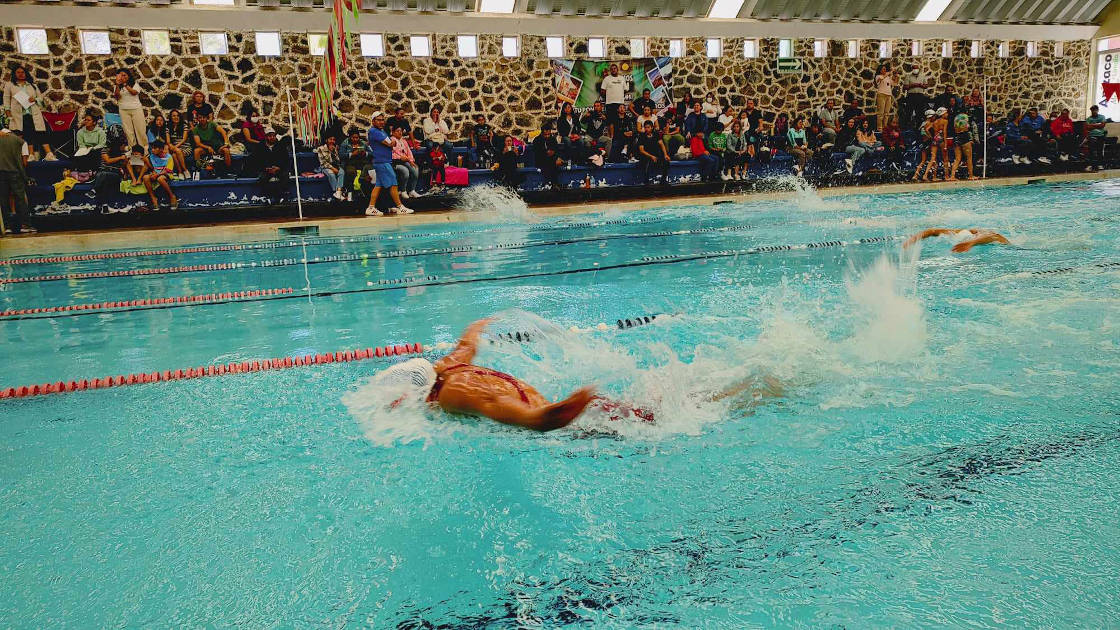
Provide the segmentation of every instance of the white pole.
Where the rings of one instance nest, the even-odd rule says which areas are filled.
[[[293,171],[297,196],[297,205],[299,217],[299,221],[303,222],[302,202],[299,178],[299,172],[296,152],[295,135],[295,131],[292,108],[293,101],[291,93],[291,87],[287,88],[288,104],[289,134],[291,146],[293,167]]]
[[[982,179],[986,179],[986,174],[988,155],[988,140],[987,115],[987,105],[988,101],[987,86],[987,81],[986,72],[983,75],[983,136],[983,154]]]

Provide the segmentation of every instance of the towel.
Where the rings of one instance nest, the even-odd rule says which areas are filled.
[[[55,201],[60,202],[63,200],[65,193],[74,188],[79,182],[72,177],[68,176],[54,184],[55,196]]]

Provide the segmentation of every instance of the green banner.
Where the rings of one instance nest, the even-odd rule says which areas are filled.
[[[566,102],[571,103],[578,110],[589,108],[602,97],[601,86],[603,78],[610,75],[611,66],[618,66],[620,76],[626,80],[625,103],[640,97],[645,89],[651,91],[650,97],[657,105],[655,110],[660,111],[670,106],[672,97],[671,91],[672,59],[668,57],[628,59],[619,61],[602,61],[559,59],[552,60],[558,106]]]

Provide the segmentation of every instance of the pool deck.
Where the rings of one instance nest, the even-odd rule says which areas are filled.
[[[430,224],[451,223],[496,218],[486,213],[451,211],[424,212],[406,216],[317,218],[304,221],[282,220],[193,225],[181,227],[146,228],[61,232],[0,237],[0,256],[7,257],[146,247],[172,247],[206,243],[272,240],[280,236],[280,229],[317,225],[320,236],[343,236]],[[994,178],[983,180],[925,183],[912,183],[826,188],[815,191],[821,198],[859,194],[886,194],[938,190],[971,189],[1011,186],[1040,182],[1048,183],[1097,180],[1120,177],[1120,169],[1089,173],[1071,173],[1025,177]],[[542,216],[574,215],[606,211],[630,211],[664,207],[793,198],[797,191],[780,191],[669,197],[664,199],[645,199],[630,201],[610,201],[557,205],[536,205],[530,208],[532,213]]]

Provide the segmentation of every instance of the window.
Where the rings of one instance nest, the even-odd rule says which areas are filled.
[[[1038,42],[1034,41],[1028,41],[1026,44],[1026,53],[1027,57],[1038,57],[1039,55]]]
[[[970,44],[970,56],[973,58],[979,58],[983,56],[983,40],[972,40]]]
[[[707,57],[712,59],[719,58],[722,54],[722,40],[719,38],[708,38],[706,41],[706,51]]]
[[[859,40],[853,39],[847,41],[847,56],[850,58],[857,58],[859,55]]]
[[[108,31],[94,30],[81,30],[80,35],[81,47],[83,54],[92,55],[107,55],[111,54],[111,45]]]
[[[47,43],[47,35],[45,29],[37,28],[17,28],[18,49],[21,54],[30,55],[44,55],[49,54],[49,49]]]
[[[646,38],[630,38],[630,53],[631,57],[638,58],[646,56]]]
[[[941,53],[942,58],[949,58],[953,56],[953,42],[949,40],[945,40],[942,44]]]
[[[892,56],[893,48],[891,41],[880,41],[879,46],[879,58],[889,58]]]
[[[168,55],[171,53],[169,32],[166,30],[142,30],[142,38],[145,54],[152,55]]]
[[[502,41],[502,53],[504,57],[520,57],[520,38],[517,36],[503,36]]]
[[[513,13],[515,3],[514,0],[480,0],[479,9],[480,12],[489,13]]]
[[[426,35],[413,35],[409,37],[410,48],[410,52],[413,57],[429,57],[431,54],[431,44],[430,37]]]
[[[475,35],[459,35],[457,38],[458,53],[461,58],[474,58],[478,56],[478,37]]]
[[[998,52],[998,56],[1001,58],[1008,58],[1010,55],[1010,42],[1006,41],[1002,41],[999,45]]]
[[[281,41],[279,32],[270,31],[264,32],[255,32],[255,38],[256,52],[258,56],[277,56],[281,55]]]
[[[778,58],[792,58],[794,55],[793,51],[794,47],[792,39],[780,39],[779,41]]]
[[[913,56],[922,56],[923,52],[923,44],[922,40],[912,40],[910,48],[910,54]]]
[[[588,49],[588,56],[592,58],[601,58],[605,56],[605,39],[600,37],[592,37],[588,39],[587,51]]]
[[[379,57],[384,56],[384,40],[382,34],[368,33],[361,33],[359,38],[360,42],[362,56],[367,57]]]
[[[1053,57],[1058,58],[1064,57],[1064,42],[1058,41],[1053,43]]]
[[[309,33],[307,36],[309,53],[314,56],[325,56],[328,45],[328,36],[324,33]]]
[[[745,39],[743,47],[743,54],[744,58],[759,58],[759,43],[757,39]]]
[[[1120,49],[1120,37],[1113,37],[1109,38],[1103,38],[1098,40],[1098,52],[1105,52],[1117,49]]]
[[[228,54],[228,45],[226,33],[222,32],[199,32],[200,53],[203,55],[224,55]]]
[[[813,42],[813,53],[814,57],[819,58],[828,57],[828,41],[824,39],[815,39]]]
[[[547,57],[552,58],[561,58],[564,54],[565,45],[563,37],[554,36],[550,36],[545,39]]]
[[[669,42],[669,56],[675,58],[679,58],[683,56],[684,52],[684,39],[671,39]]]
[[[948,6],[952,0],[927,0],[913,21],[922,22],[937,21]]]
[[[193,4],[198,5],[216,5],[231,6],[235,4],[235,0],[193,0]]]
[[[743,0],[715,0],[712,5],[708,15],[709,18],[716,18],[731,19],[737,17],[743,4]]]

